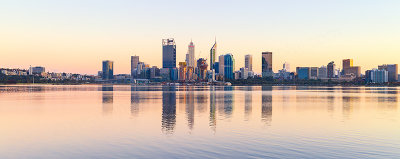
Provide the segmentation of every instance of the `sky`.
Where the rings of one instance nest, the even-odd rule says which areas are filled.
[[[45,0],[0,0],[0,67],[13,68],[27,68],[31,66],[45,66],[47,71],[94,74],[101,70],[101,60],[114,60],[114,74],[128,74],[130,70],[130,56],[135,55],[140,56],[140,61],[160,67],[162,66],[162,39],[169,38],[174,38],[177,46],[177,63],[183,61],[187,52],[189,43],[192,39],[196,47],[196,57],[204,57],[209,59],[209,52],[216,37],[218,46],[217,55],[229,53],[234,54],[236,70],[244,66],[244,55],[253,54],[253,70],[257,73],[261,73],[261,51],[273,51],[273,70],[277,72],[285,61],[290,63],[292,72],[299,66],[319,67],[333,61],[340,66],[342,59],[354,58],[354,65],[361,66],[363,71],[374,68],[381,64],[400,64],[400,1],[396,0],[299,0],[249,0],[245,1],[227,0],[204,0],[200,1],[156,0],[137,1],[131,0],[67,0],[63,1]]]

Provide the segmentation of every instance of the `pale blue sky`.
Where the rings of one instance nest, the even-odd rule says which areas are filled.
[[[244,54],[253,54],[255,71],[260,73],[261,51],[273,51],[274,71],[280,69],[285,61],[290,62],[293,71],[296,66],[319,66],[324,65],[333,60],[339,65],[342,58],[354,58],[354,65],[361,65],[363,70],[372,68],[379,64],[386,63],[400,63],[400,47],[398,43],[400,39],[400,1],[392,0],[334,0],[274,1],[270,0],[258,1],[160,1],[156,0],[142,1],[106,1],[72,0],[64,1],[46,0],[25,1],[17,0],[2,0],[0,4],[0,67],[26,67],[30,65],[42,65],[53,71],[60,71],[86,73],[95,73],[100,70],[101,60],[115,60],[115,73],[129,73],[130,65],[130,55],[135,54],[140,56],[141,60],[152,65],[161,66],[161,38],[175,38],[177,45],[178,62],[184,59],[191,38],[196,46],[196,54],[208,58],[210,49],[216,35],[218,43],[218,54],[233,53],[236,60],[236,69],[243,67]]]

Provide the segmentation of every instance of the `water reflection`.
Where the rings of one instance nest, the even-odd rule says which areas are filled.
[[[194,96],[195,96],[193,91],[189,91],[185,93],[186,97],[186,105],[185,109],[187,117],[187,123],[190,130],[194,129],[193,128],[194,122],[195,105],[195,101],[193,100],[195,100]]]
[[[111,114],[113,110],[113,92],[114,88],[113,85],[103,85],[101,86],[102,96],[102,100],[103,106],[102,108],[103,114]]]
[[[216,94],[215,89],[211,89],[210,92],[210,108],[209,125],[210,127],[215,133],[216,129]]]
[[[131,86],[131,107],[130,105],[131,114],[132,116],[136,116],[139,112],[139,108],[140,98],[139,93],[137,91],[137,87],[135,86]]]
[[[165,86],[163,86],[162,90],[162,129],[163,133],[168,134],[172,134],[174,131],[175,126],[176,122],[176,96],[175,87]]]
[[[234,103],[233,96],[234,96],[232,91],[225,91],[224,94],[224,100],[223,104],[224,104],[223,106],[225,118],[230,118],[232,116],[233,108],[233,101]]]
[[[243,93],[245,93],[244,108],[245,119],[246,121],[249,120],[250,116],[252,112],[252,87],[247,87],[246,91]]]
[[[272,119],[272,96],[271,92],[272,88],[271,86],[262,86],[262,91],[263,89],[262,96],[262,107],[261,120],[267,124],[267,125],[271,125]]]

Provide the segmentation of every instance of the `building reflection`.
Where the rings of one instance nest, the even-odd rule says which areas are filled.
[[[350,118],[354,110],[354,106],[355,104],[359,104],[360,101],[360,97],[357,97],[344,95],[343,97],[342,95],[342,112],[344,117],[346,118]]]
[[[252,112],[252,87],[250,86],[251,87],[246,87],[246,91],[243,93],[245,93],[244,108],[245,116],[245,120],[249,120],[250,116]]]
[[[194,118],[195,102],[194,91],[188,91],[188,93],[187,91],[185,95],[186,97],[186,105],[185,109],[187,117],[187,123],[190,130],[192,130],[194,125]]]
[[[232,87],[230,86],[226,86],[228,87],[224,87],[224,103],[223,101],[224,105],[224,114],[226,118],[230,118],[232,116],[233,108],[233,94]]]
[[[131,115],[136,117],[139,112],[139,107],[140,99],[140,95],[139,97],[140,92],[137,91],[137,87],[135,86],[131,86],[131,107],[130,105]]]
[[[272,119],[272,93],[271,95],[272,87],[270,86],[262,86],[262,105],[261,120],[267,124],[267,125],[271,125]]]
[[[102,96],[102,101],[103,105],[102,110],[103,110],[103,114],[111,114],[113,110],[113,89],[114,91],[113,85],[103,85],[101,86]]]
[[[215,132],[216,130],[216,95],[215,88],[213,87],[211,88],[210,89],[210,110],[209,125],[211,129]]]
[[[172,134],[174,131],[175,126],[176,122],[176,96],[175,87],[171,86],[163,86],[162,89],[162,129],[163,133],[168,134]]]

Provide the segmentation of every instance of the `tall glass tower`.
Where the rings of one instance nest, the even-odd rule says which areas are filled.
[[[105,80],[113,79],[113,61],[105,60],[107,61],[103,61],[102,64],[102,79]]]
[[[173,38],[169,38],[171,39],[163,39],[162,42],[163,51],[162,56],[163,56],[162,65],[163,63],[163,68],[176,68],[176,46],[175,42]]]
[[[262,77],[271,77],[273,76],[272,65],[272,52],[262,52]]]
[[[226,54],[224,57],[224,75],[226,79],[234,79],[234,75],[233,73],[235,69],[234,66],[235,66],[235,62],[232,54]]]
[[[215,61],[217,48],[217,45],[216,40],[215,42],[211,49],[210,50],[210,70],[213,70],[214,68]]]
[[[187,62],[187,66],[192,67],[194,67],[192,68],[196,67],[195,54],[195,46],[192,41],[191,41],[189,45],[188,46],[188,55]]]

